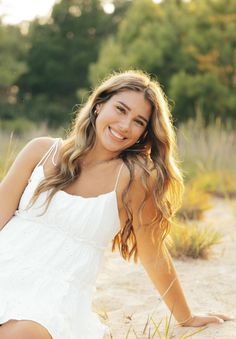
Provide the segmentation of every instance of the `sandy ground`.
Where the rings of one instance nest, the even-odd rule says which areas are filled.
[[[165,327],[165,319],[171,316],[141,264],[128,263],[122,259],[118,253],[111,253],[109,247],[105,254],[105,259],[97,281],[97,289],[94,296],[93,309],[104,314],[102,321],[110,327],[110,334],[106,337],[115,339],[136,338],[142,339],[149,338],[149,333],[154,334],[154,326],[151,317],[157,325],[161,321],[160,329],[163,336]],[[190,259],[184,261],[178,260],[174,261],[188,301],[194,313],[223,312],[227,314],[236,316],[236,216],[230,203],[222,199],[212,199],[213,207],[205,213],[202,223],[211,225],[223,235],[221,243],[213,248],[210,260]],[[192,337],[198,339],[236,339],[236,320],[226,322],[221,325],[210,324],[201,332]],[[196,328],[185,328],[176,326],[175,319],[171,319],[170,338],[188,338],[192,336],[182,336],[196,332]],[[151,338],[160,338],[157,333]],[[149,317],[149,323],[144,329]]]

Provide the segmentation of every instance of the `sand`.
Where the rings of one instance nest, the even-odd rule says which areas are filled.
[[[165,305],[161,300],[158,292],[155,288],[141,264],[128,263],[122,259],[118,253],[111,253],[110,246],[105,253],[105,259],[97,281],[97,286],[94,296],[93,309],[101,315],[101,321],[110,327],[110,334],[106,338],[120,339],[147,338],[160,338],[157,333],[153,337],[149,335],[149,331],[153,336],[154,328],[152,319],[157,325],[161,320],[160,331],[165,339],[165,319],[170,318],[170,313]],[[193,312],[197,314],[205,314],[209,312],[218,312],[236,316],[236,215],[229,200],[214,198],[212,202],[212,208],[205,213],[201,224],[206,225],[210,224],[223,235],[221,243],[213,247],[210,259],[206,260],[198,259],[174,260],[185,294]],[[217,325],[213,324],[209,325],[201,332],[192,337],[198,339],[236,339],[236,320]],[[170,325],[169,338],[190,338],[190,336],[183,337],[184,333],[190,334],[195,332],[198,328],[182,327],[177,326],[173,318]],[[145,325],[149,319],[148,324],[145,331]]]

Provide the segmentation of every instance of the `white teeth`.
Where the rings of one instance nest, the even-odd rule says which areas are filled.
[[[120,135],[116,132],[110,128],[110,132],[117,138],[121,140],[122,140],[126,139]]]

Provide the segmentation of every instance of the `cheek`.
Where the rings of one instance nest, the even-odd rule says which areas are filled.
[[[103,111],[105,112],[100,112],[96,120],[96,125],[100,127],[104,127],[114,122],[115,120],[116,122],[116,118],[115,114],[110,111]]]
[[[109,121],[106,116],[102,115],[100,116],[98,116],[95,123],[96,131],[96,132],[98,135],[102,135],[104,131],[104,129],[105,131],[108,125],[109,125]]]

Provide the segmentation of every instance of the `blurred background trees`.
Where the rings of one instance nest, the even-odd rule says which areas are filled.
[[[104,1],[94,0],[63,0],[54,6],[51,16],[44,24],[39,19],[31,22],[27,33],[23,32],[21,26],[10,26],[0,25],[0,120],[28,119],[37,122],[45,122],[51,127],[66,125],[71,119],[74,105],[83,103],[90,90],[105,76],[115,70],[124,70],[128,68],[143,69],[159,80],[171,103],[174,120],[176,124],[199,115],[207,123],[218,116],[224,123],[227,119],[236,120],[236,99],[235,95],[236,79],[236,4],[234,0],[212,0],[204,1],[164,0],[158,3],[151,0],[113,0],[114,11],[108,14],[104,9]]]

